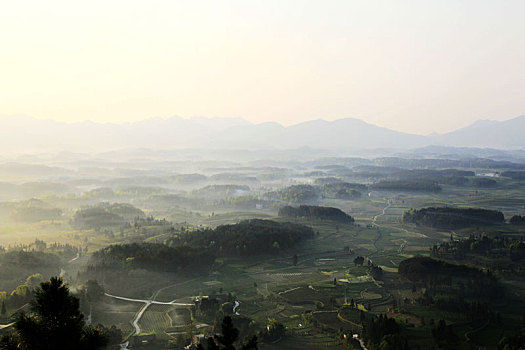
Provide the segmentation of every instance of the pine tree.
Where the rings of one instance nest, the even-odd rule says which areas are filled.
[[[82,314],[79,309],[79,299],[70,294],[69,289],[63,282],[61,278],[53,277],[50,281],[44,282],[34,291],[34,299],[31,304],[31,315],[20,314],[13,327],[15,331],[13,336],[9,338],[3,338],[0,344],[0,349],[9,349],[13,348],[29,350],[63,350],[77,349],[81,350],[102,349],[107,343],[106,337],[101,334],[100,330],[93,329],[86,327]]]
[[[219,344],[223,345],[224,350],[235,350],[233,345],[239,336],[239,331],[233,325],[231,317],[227,316],[223,320],[221,325],[222,335],[217,336],[217,341],[218,339]]]

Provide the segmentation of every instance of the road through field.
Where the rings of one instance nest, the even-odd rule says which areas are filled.
[[[112,295],[107,293],[105,293],[106,296],[126,301],[135,302],[146,303],[162,305],[186,306],[191,306],[195,304],[187,303],[179,303],[174,301],[168,302],[161,302],[153,300],[134,299]]]
[[[372,256],[377,255],[379,252],[379,247],[377,247],[377,243],[382,237],[382,233],[379,228],[379,225],[376,223],[378,218],[385,215],[388,208],[390,208],[391,204],[390,200],[386,198],[383,199],[387,201],[387,204],[382,210],[381,214],[374,216],[372,221],[372,225],[377,227],[378,229],[378,236],[372,241],[373,245],[376,250],[377,251],[373,253],[368,256],[369,259]]]
[[[163,287],[158,290],[152,295],[151,299],[137,299],[118,296],[107,293],[105,293],[106,296],[112,298],[120,300],[132,302],[142,303],[144,304],[139,310],[132,321],[132,324],[135,329],[135,333],[131,335],[139,335],[141,331],[139,324],[140,320],[150,305],[155,304],[160,305],[183,306],[192,306],[195,304],[187,303],[180,303],[175,301],[167,302],[161,302],[155,300],[161,291],[170,288],[178,286],[195,281],[199,278],[193,279]],[[123,349],[127,349],[124,346]]]
[[[168,302],[161,302],[153,300],[148,300],[128,298],[105,293],[106,296],[117,299],[132,302],[145,303],[139,310],[132,322],[132,324],[135,329],[135,335],[140,334],[141,330],[139,324],[138,324],[143,315],[150,305],[154,304],[161,305],[184,306],[192,306],[195,304],[185,303],[179,303],[174,301]]]
[[[391,207],[390,199],[385,198],[383,199],[387,201],[387,205],[382,209],[382,213],[377,215],[373,217],[372,224],[375,225],[376,225],[376,222],[379,217],[386,215],[386,210]]]
[[[163,302],[155,300],[160,293],[165,290],[171,288],[198,280],[198,278],[189,280],[160,288],[148,299],[142,299],[132,298],[114,295],[109,293],[105,293],[106,296],[112,298],[124,301],[139,303],[143,304],[137,312],[131,323],[135,329],[133,335],[139,335],[142,331],[139,324],[141,319],[149,307],[154,304],[161,305],[184,306],[194,306],[190,303],[181,303],[174,300],[169,302]],[[383,208],[381,213],[373,217],[372,224],[379,228],[379,225],[376,223],[379,218],[386,215],[386,211],[390,208],[391,204],[389,199],[385,198],[387,202],[386,206]],[[295,266],[287,266],[282,268],[264,270],[265,273],[283,271],[281,270],[293,269]],[[302,263],[319,258],[319,252],[308,254],[303,256],[314,255],[301,261]],[[377,241],[382,238],[382,234],[379,230],[377,237],[372,241],[377,252],[371,255],[379,253],[379,249],[376,245]],[[237,308],[241,305],[237,300],[233,307],[234,314],[238,314]],[[321,255],[339,253],[339,251],[328,251],[326,252],[322,252]],[[126,349],[126,345],[122,343],[122,349]],[[280,260],[283,258],[278,258],[276,260]],[[363,350],[367,348],[363,346]],[[260,263],[254,264],[255,265],[261,264]]]

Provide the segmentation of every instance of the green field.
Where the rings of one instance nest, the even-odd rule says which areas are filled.
[[[476,207],[503,211],[506,217],[525,213],[525,186],[519,182],[502,179],[497,187],[490,189],[478,189],[445,185],[440,193],[375,191],[354,200],[322,198],[315,204],[336,207],[353,216],[356,222],[350,224],[329,220],[277,217],[278,205],[242,210],[207,207],[196,209],[179,205],[163,206],[143,200],[142,211],[156,218],[161,217],[174,222],[170,232],[160,224],[128,225],[120,228],[102,229],[80,229],[72,227],[67,219],[28,224],[11,222],[0,226],[0,240],[2,245],[31,243],[37,238],[50,242],[60,242],[82,247],[85,251],[81,258],[69,263],[65,258],[62,268],[65,272],[64,277],[74,289],[82,285],[81,277],[93,252],[111,244],[138,242],[162,243],[181,232],[192,232],[202,228],[234,223],[247,219],[258,218],[302,224],[313,229],[315,236],[287,250],[264,255],[218,257],[208,272],[154,272],[140,269],[102,275],[99,281],[108,293],[127,298],[192,304],[195,297],[213,295],[226,296],[239,303],[236,316],[252,320],[247,328],[251,331],[264,329],[271,320],[286,325],[287,336],[274,344],[261,344],[260,349],[329,349],[344,348],[342,335],[362,330],[361,309],[367,318],[386,313],[397,320],[412,346],[423,346],[432,341],[430,321],[446,320],[461,341],[459,348],[468,349],[472,346],[494,346],[501,337],[517,330],[521,315],[518,305],[523,305],[525,280],[506,277],[504,284],[515,299],[512,303],[495,305],[501,321],[484,324],[472,323],[460,312],[445,311],[433,306],[423,306],[413,302],[423,291],[412,292],[412,284],[398,277],[398,265],[405,259],[416,256],[428,256],[433,244],[450,240],[451,233],[456,240],[484,232],[489,236],[522,237],[525,233],[525,227],[510,225],[471,227],[454,230],[444,230],[402,223],[401,216],[407,209],[446,205],[461,208]],[[103,297],[101,300],[83,305],[84,310],[91,310],[92,324],[117,325],[128,337],[135,333],[134,322],[140,327],[140,334],[155,334],[161,339],[169,339],[179,334],[204,332],[213,327],[214,316],[197,314],[192,306],[150,305],[144,313],[139,313],[144,303]],[[369,262],[382,268],[382,278],[374,278],[366,266],[355,266],[354,259],[360,255]],[[233,314],[233,301],[227,303],[222,300],[219,306],[221,314]],[[489,256],[478,258],[477,263],[488,265],[496,260]],[[351,300],[356,304],[356,309],[349,306]],[[19,235],[9,235],[14,230]]]

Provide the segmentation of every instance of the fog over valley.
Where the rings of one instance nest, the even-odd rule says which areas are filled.
[[[525,20],[524,0],[486,1],[398,0],[354,1],[124,0],[104,1],[0,1],[0,350],[525,350]]]

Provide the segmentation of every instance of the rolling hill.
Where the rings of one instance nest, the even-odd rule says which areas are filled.
[[[153,118],[137,122],[120,124],[87,122],[75,123],[65,123],[28,117],[1,116],[0,121],[0,148],[6,152],[39,152],[65,150],[76,152],[88,152],[138,148],[170,149],[181,148],[206,149],[293,149],[305,147],[330,150],[375,149],[385,148],[404,150],[429,146],[476,147],[500,149],[525,149],[525,140],[522,136],[525,131],[525,116],[499,122],[486,120],[481,120],[467,127],[441,135],[434,134],[426,136],[403,133],[370,124],[357,119],[348,118],[331,121],[319,119],[288,126],[272,123],[254,124],[239,118],[205,118],[199,117],[187,119],[175,116],[167,119]]]

